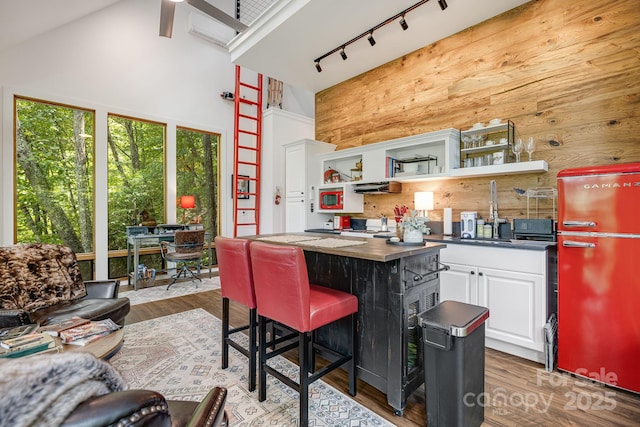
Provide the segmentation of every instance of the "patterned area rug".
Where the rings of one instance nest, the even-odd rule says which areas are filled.
[[[299,417],[298,393],[272,377],[268,375],[267,400],[258,402],[258,391],[249,392],[247,388],[248,360],[235,350],[230,347],[229,367],[223,371],[220,367],[221,353],[221,321],[201,308],[184,312],[125,326],[125,340],[123,348],[109,361],[120,372],[130,388],[143,388],[159,391],[168,399],[199,401],[212,387],[219,385],[228,388],[226,408],[232,426],[297,426]],[[334,388],[320,380],[311,385],[309,410],[310,416],[309,426],[322,427],[389,426],[393,425]],[[277,368],[286,371],[288,376],[297,380],[298,367],[283,357],[277,357],[271,360]]]
[[[131,305],[135,305],[164,299],[177,297],[218,289],[220,288],[220,281],[218,275],[211,278],[202,278],[202,282],[182,281],[178,281],[167,290],[167,285],[161,285],[140,289],[136,291],[119,292],[119,297],[129,297]]]

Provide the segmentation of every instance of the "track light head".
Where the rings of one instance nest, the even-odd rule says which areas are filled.
[[[373,31],[371,31],[367,39],[368,39],[369,42],[371,46],[374,46],[376,43],[375,39],[373,37]]]
[[[341,52],[340,50],[340,55],[344,61],[345,60],[347,59],[347,55],[345,51],[345,47],[343,45]]]
[[[405,16],[402,16],[399,22],[400,25],[403,30],[403,31],[408,29],[408,25],[404,17]]]
[[[315,67],[318,72],[322,72],[322,69],[320,65],[320,61],[316,61],[315,63]]]
[[[438,0],[439,5],[441,9],[442,10],[444,11],[448,6],[446,0]]]

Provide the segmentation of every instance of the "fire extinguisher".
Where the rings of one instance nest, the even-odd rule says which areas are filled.
[[[275,201],[275,205],[279,205],[281,200],[281,196],[279,187],[276,187]]]

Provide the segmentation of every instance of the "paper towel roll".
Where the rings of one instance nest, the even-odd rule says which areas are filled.
[[[444,208],[443,229],[443,234],[447,235],[451,235],[452,233],[452,208]]]

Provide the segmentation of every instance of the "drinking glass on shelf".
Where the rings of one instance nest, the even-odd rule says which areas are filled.
[[[532,155],[535,150],[535,141],[533,137],[529,137],[525,146],[525,149],[529,156],[529,161],[532,161]]]
[[[514,144],[512,148],[512,150],[516,157],[516,162],[520,162],[520,155],[523,151],[524,149],[524,145],[522,139],[519,138]]]

